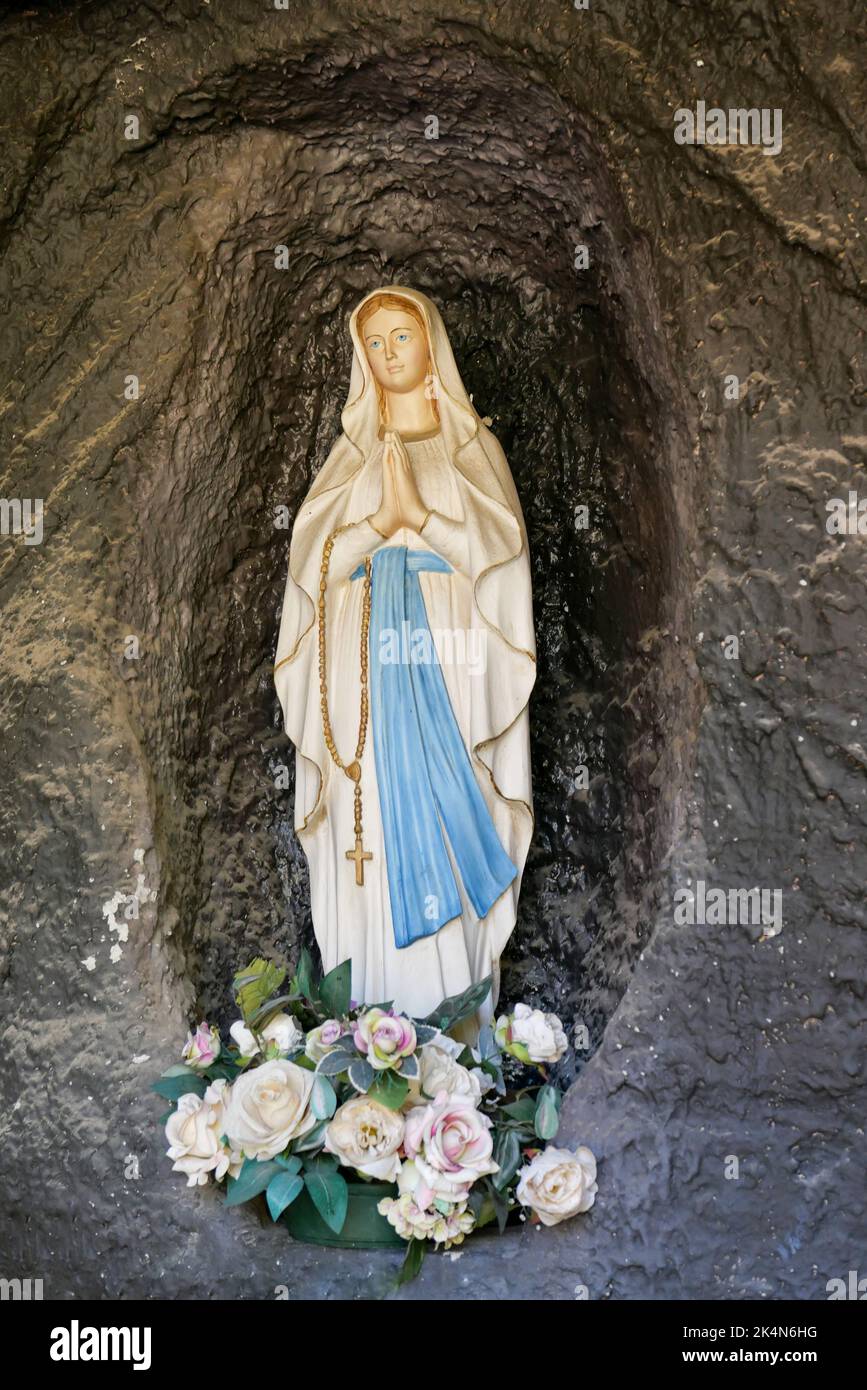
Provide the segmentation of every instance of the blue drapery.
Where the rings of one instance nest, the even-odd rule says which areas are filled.
[[[461,901],[444,839],[445,831],[466,895],[481,919],[518,873],[501,845],[456,722],[430,631],[418,575],[423,569],[451,573],[451,566],[435,553],[393,546],[380,548],[373,556],[369,651],[371,721],[395,943],[399,949],[433,933],[461,913]],[[361,564],[350,577],[362,578],[365,568]],[[406,632],[422,637],[406,644]]]

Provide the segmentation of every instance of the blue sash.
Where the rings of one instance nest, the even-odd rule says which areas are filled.
[[[451,566],[436,553],[393,546],[380,548],[372,557],[372,592],[369,638],[370,695],[374,750],[395,943],[399,949],[433,933],[461,913],[461,901],[444,840],[445,831],[467,896],[480,920],[517,875],[517,869],[504,850],[479,787],[454,715],[428,624],[418,573],[423,570],[451,572]],[[406,633],[418,634],[422,643],[414,640],[407,652]],[[352,580],[364,576],[363,563],[352,573]]]

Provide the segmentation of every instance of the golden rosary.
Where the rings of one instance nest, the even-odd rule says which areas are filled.
[[[365,577],[363,590],[360,647],[360,684],[361,688],[358,737],[353,761],[347,766],[339,756],[334,740],[328,707],[326,661],[326,596],[327,578],[333,546],[338,535],[355,524],[347,523],[330,534],[324,544],[321,563],[318,608],[318,636],[320,697],[324,737],[329,753],[335,764],[354,784],[354,822],[355,848],[346,852],[345,858],[355,861],[357,885],[364,886],[364,861],[372,860],[372,853],[363,850],[361,762],[366,740],[369,707],[368,692],[368,639],[371,603],[371,556],[364,558]]]

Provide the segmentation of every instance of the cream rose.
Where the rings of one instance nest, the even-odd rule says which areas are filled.
[[[347,1101],[337,1109],[324,1134],[324,1148],[336,1156],[341,1164],[367,1176],[384,1181],[394,1181],[400,1170],[400,1159],[398,1153],[404,1138],[405,1121],[401,1114],[364,1095],[360,1095]]]
[[[597,1191],[595,1157],[588,1147],[578,1147],[575,1152],[550,1146],[535,1156],[529,1164],[521,1170],[516,1190],[517,1201],[535,1213],[544,1225],[551,1226],[592,1208]]]
[[[517,1004],[511,1015],[505,1015],[498,1019],[494,1036],[502,1049],[511,1053],[522,1061],[538,1064],[550,1064],[559,1060],[568,1048],[568,1041],[559,1018],[554,1014],[532,1009],[527,1004]]]
[[[284,1054],[304,1045],[304,1033],[293,1016],[286,1013],[279,1013],[261,1030],[260,1037],[267,1043],[273,1043],[277,1051]],[[242,1018],[230,1026],[230,1034],[238,1046],[242,1057],[251,1057],[260,1053],[260,1047],[252,1031],[246,1025]]]
[[[463,1096],[471,1100],[474,1106],[478,1106],[483,1092],[479,1070],[470,1071],[456,1061],[454,1055],[434,1043],[423,1046],[419,1053],[419,1078],[408,1078],[409,1090],[403,1108],[429,1103],[427,1097],[433,1097],[441,1090],[448,1094]],[[427,1095],[421,1095],[422,1089]]]
[[[315,1074],[285,1059],[274,1059],[244,1072],[233,1083],[225,1118],[225,1133],[233,1149],[240,1151],[248,1158],[269,1159],[282,1152],[290,1141],[308,1133],[319,1122],[309,1109],[309,1102]]]
[[[167,1154],[173,1161],[173,1170],[187,1174],[187,1186],[206,1185],[211,1174],[217,1182],[228,1173],[235,1177],[241,1166],[241,1156],[233,1153],[221,1142],[224,1128],[227,1081],[219,1080],[208,1087],[203,1098],[192,1092],[179,1097],[176,1110],[169,1119],[164,1130],[169,1143]]]
[[[404,1145],[407,1158],[413,1160],[420,1180],[413,1193],[417,1205],[423,1210],[437,1197],[457,1203],[467,1198],[472,1184],[481,1176],[499,1171],[499,1166],[492,1157],[491,1119],[477,1111],[469,1097],[451,1095],[441,1090],[429,1105],[413,1107],[407,1114]]]

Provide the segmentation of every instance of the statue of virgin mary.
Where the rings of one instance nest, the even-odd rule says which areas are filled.
[[[392,1000],[397,1010],[423,1018],[441,1002],[492,975],[492,989],[475,1016],[456,1026],[453,1037],[475,1043],[480,1026],[492,1021],[499,993],[499,960],[515,924],[521,879],[533,828],[528,708],[536,667],[528,545],[521,508],[503,450],[475,410],[460,377],[440,314],[425,294],[395,285],[368,294],[353,311],[349,325],[354,352],[342,431],[299,509],[293,529],[274,677],[287,732],[296,748],[295,826],[309,863],[312,919],[325,973],[350,957],[353,1000],[370,1004]]]

